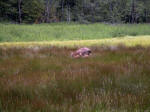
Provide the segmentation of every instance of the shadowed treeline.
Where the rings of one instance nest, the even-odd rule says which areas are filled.
[[[85,24],[98,22],[119,23],[150,23],[150,1],[148,0],[1,0],[0,3],[1,10],[0,11],[0,21],[7,21],[15,23],[43,23],[64,22],[74,22],[85,23]]]
[[[130,47],[126,47],[122,45],[117,46],[109,46],[91,47],[93,55],[88,58],[82,58],[74,59],[70,57],[70,52],[76,50],[76,48],[58,47],[51,47],[53,46],[45,47],[19,48],[15,47],[13,48],[9,48],[1,47],[0,50],[0,108],[3,112],[38,112],[78,112],[98,112],[96,111],[109,112],[115,111],[124,112],[142,112],[150,110],[150,102],[150,47],[145,48],[140,46]]]

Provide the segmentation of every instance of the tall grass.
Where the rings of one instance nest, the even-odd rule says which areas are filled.
[[[93,55],[91,57],[87,58],[72,59],[70,56],[70,52],[75,50],[77,48],[59,48],[50,46],[48,47],[19,48],[9,48],[1,47],[0,50],[0,110],[3,112],[148,112],[150,109],[150,47],[144,48],[139,46],[133,47],[126,47],[122,46],[111,47],[107,46],[95,47],[91,47]]]
[[[52,41],[44,42],[46,41],[40,42],[4,42],[0,43],[0,47],[1,46],[5,47],[4,46],[9,48],[10,47],[26,47],[43,46],[51,46],[49,45],[63,47],[65,46],[66,47],[85,46],[99,46],[103,45],[116,46],[120,44],[123,44],[129,47],[130,46],[134,47],[135,46],[140,45],[144,47],[149,46],[150,44],[150,36],[135,36],[137,37],[130,36],[126,36],[128,37],[120,38],[115,38],[105,39],[101,39],[85,40],[75,40],[59,41]]]
[[[107,38],[116,37],[121,37],[129,35],[129,36],[146,35],[150,35],[150,25],[148,24],[135,24],[133,25],[127,24],[112,25],[108,24],[100,24],[100,23],[84,25],[86,24],[76,24],[74,23],[70,24],[64,23],[46,24],[42,24],[34,25],[36,24],[31,25],[27,25],[7,24],[2,24],[1,22],[0,27],[0,41],[3,42],[17,42],[38,41],[42,41],[61,40],[78,40],[97,39]]]

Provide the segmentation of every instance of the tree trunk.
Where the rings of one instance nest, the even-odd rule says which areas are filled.
[[[114,22],[113,8],[112,3],[110,1],[109,6],[110,14],[111,18],[110,19],[112,20],[110,20],[113,24]]]
[[[70,5],[68,3],[67,8],[67,22],[70,22],[71,20],[71,16]]]
[[[50,13],[51,7],[53,0],[46,0],[46,2],[45,15],[46,23],[49,23],[50,21]]]
[[[145,18],[145,23],[147,23],[147,12],[146,8],[144,12]]]
[[[47,24],[49,21],[49,0],[46,0],[46,4],[45,15],[45,20]]]
[[[61,9],[62,13],[61,11],[61,21],[63,21],[64,13],[64,0],[62,0]]]
[[[22,0],[18,0],[18,11],[19,17],[18,15],[19,23],[23,22],[22,21],[22,16],[21,18],[22,15],[21,10],[21,6]]]
[[[131,23],[135,23],[136,16],[135,18],[136,15],[135,12],[135,0],[132,0],[131,11]]]

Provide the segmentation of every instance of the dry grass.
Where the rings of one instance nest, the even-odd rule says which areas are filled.
[[[87,58],[72,59],[69,53],[77,48],[73,48],[61,47],[63,48],[49,46],[49,47],[18,48],[16,47],[10,48],[0,47],[0,108],[3,112],[148,112],[150,108],[150,47],[145,48],[140,46],[130,47],[121,46],[107,46],[91,47],[93,54],[91,57]]]
[[[138,46],[136,45],[149,46],[150,44],[150,36],[135,36],[137,37],[131,36],[127,36],[125,37],[121,37],[105,39],[99,39],[83,40],[76,40],[60,41],[51,41],[45,42],[47,41],[39,42],[4,42],[0,43],[0,46],[5,47],[25,47],[42,46],[50,46],[50,45],[52,46],[67,47],[84,46],[92,46],[109,45],[114,45],[123,44],[127,46]]]

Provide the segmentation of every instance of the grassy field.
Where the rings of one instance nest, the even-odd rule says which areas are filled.
[[[70,52],[75,50],[77,48],[59,47],[39,47],[27,48],[29,47],[21,48],[16,47],[12,48],[7,48],[3,46],[0,47],[0,110],[3,112],[149,112],[150,108],[150,47],[142,47],[138,46],[134,47],[126,47],[122,45],[116,46],[115,49],[109,46],[105,46],[97,47],[91,47],[93,54],[90,58],[84,58],[74,59],[70,57]]]
[[[46,41],[65,40],[83,40],[100,39],[116,37],[132,36],[145,35],[150,35],[150,25],[148,24],[135,24],[131,25],[127,24],[113,24],[115,25],[107,24],[100,24],[100,23],[84,25],[86,24],[77,24],[73,23],[69,24],[65,23],[47,24],[27,25],[7,24],[2,24],[1,22],[0,27],[0,42],[22,42],[41,41]]]
[[[59,24],[22,25],[8,24],[0,24],[0,112],[149,112],[150,108],[150,33],[150,26],[147,24],[123,25],[95,24],[89,24],[89,25],[59,23]],[[70,53],[82,46],[86,46],[90,47],[92,51],[92,55],[87,58],[81,58],[75,59],[71,58]]]
[[[101,39],[85,40],[72,40],[62,41],[54,40],[56,41],[51,41],[45,42],[47,41],[39,42],[2,42],[1,41],[0,46],[5,47],[26,47],[43,46],[50,46],[67,47],[74,47],[91,46],[100,46],[104,45],[115,46],[121,44],[126,45],[124,46],[132,47],[140,45],[144,47],[149,46],[150,44],[150,36],[135,36],[137,37],[129,36],[125,36],[127,37],[122,37],[106,39]]]

